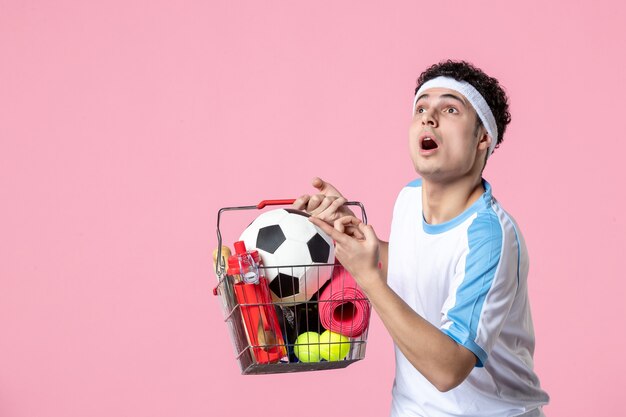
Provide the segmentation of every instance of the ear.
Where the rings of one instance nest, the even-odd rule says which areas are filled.
[[[483,150],[488,151],[492,142],[492,139],[490,135],[484,130],[482,131],[478,144],[478,150],[481,151]]]

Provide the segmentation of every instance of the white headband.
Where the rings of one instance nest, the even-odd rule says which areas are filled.
[[[459,81],[450,77],[439,76],[424,83],[415,95],[413,103],[413,116],[415,113],[417,100],[421,93],[430,88],[447,88],[456,91],[464,96],[470,102],[486,129],[492,140],[488,153],[489,156],[493,151],[497,142],[498,136],[498,132],[496,122],[492,112],[489,106],[481,94],[470,84],[464,81]]]

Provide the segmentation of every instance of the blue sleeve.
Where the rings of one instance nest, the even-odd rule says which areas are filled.
[[[478,359],[477,366],[483,367],[488,358],[488,352],[499,332],[511,306],[516,291],[511,292],[510,283],[502,284],[501,275],[509,273],[503,269],[503,233],[501,225],[495,213],[490,211],[480,212],[468,229],[466,254],[459,264],[457,272],[460,282],[449,296],[448,309],[444,311],[441,330],[458,343],[473,352]],[[493,319],[493,323],[485,323]]]

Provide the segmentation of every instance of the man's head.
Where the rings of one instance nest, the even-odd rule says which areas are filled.
[[[480,177],[487,158],[498,144],[502,141],[504,131],[510,120],[507,97],[497,81],[466,62],[445,61],[430,67],[419,76],[415,92],[413,121],[410,130],[410,142],[411,156],[417,171],[425,178],[443,181],[453,181],[462,177]]]
[[[507,126],[511,120],[511,116],[509,110],[508,97],[500,85],[497,79],[490,77],[480,69],[465,61],[457,61],[447,60],[433,65],[420,74],[415,91],[416,94],[423,84],[438,77],[449,77],[459,81],[463,81],[468,83],[476,89],[484,99],[493,114],[497,128],[498,134],[498,138],[493,138],[496,142],[496,149],[503,140],[503,136]],[[483,124],[477,119],[478,127]]]

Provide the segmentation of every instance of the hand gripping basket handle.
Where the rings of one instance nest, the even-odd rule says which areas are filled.
[[[226,265],[223,264],[221,254],[222,242],[222,238],[220,230],[220,222],[221,216],[223,211],[244,210],[260,210],[268,206],[285,205],[290,205],[294,203],[296,199],[271,199],[269,200],[263,200],[256,205],[233,207],[228,207],[222,208],[218,211],[217,222],[218,252],[215,272],[216,272],[218,283],[226,272]],[[350,201],[343,204],[347,206],[357,206],[360,208],[361,212],[362,221],[367,224],[367,216],[363,204],[360,202],[354,201]],[[213,294],[216,294],[215,289]]]

